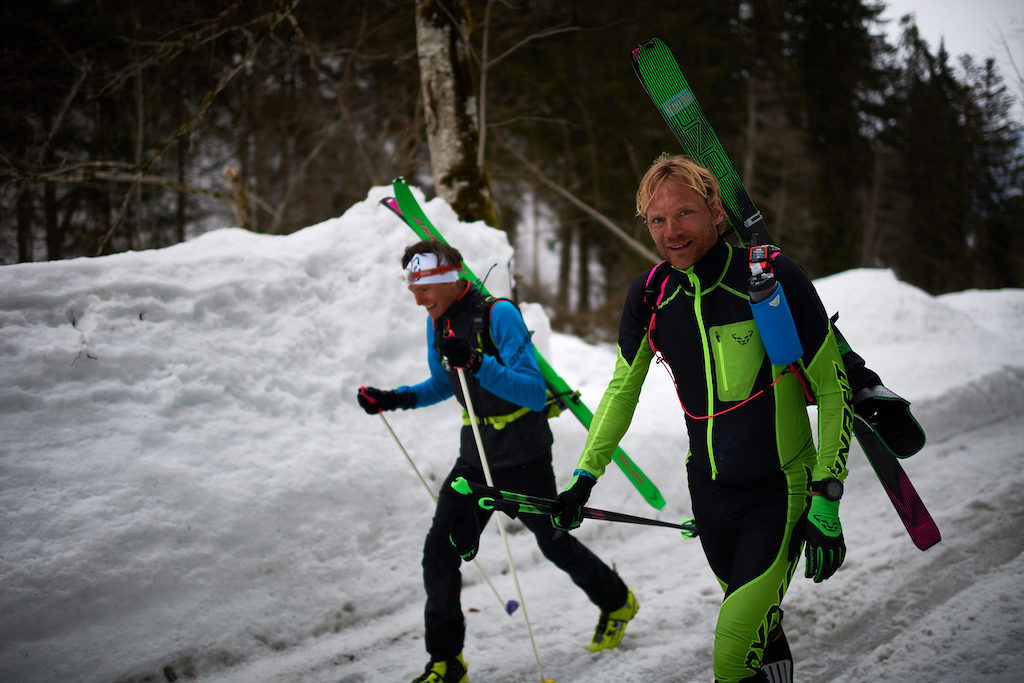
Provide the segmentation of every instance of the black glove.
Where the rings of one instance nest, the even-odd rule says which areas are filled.
[[[471,561],[476,555],[479,549],[480,538],[482,531],[475,509],[470,507],[453,522],[449,536],[449,542],[464,561]]]
[[[815,494],[811,499],[805,524],[806,541],[805,552],[805,577],[814,579],[816,583],[826,580],[833,575],[843,562],[846,552],[842,529],[838,514],[839,501],[832,501]]]
[[[401,392],[394,390],[386,391],[371,387],[361,386],[357,395],[357,401],[367,414],[373,415],[386,411],[392,411],[400,408],[407,409],[414,408],[416,404],[416,394],[411,392]]]
[[[452,367],[462,369],[473,374],[478,371],[482,363],[482,355],[475,350],[465,338],[453,336],[441,337],[438,343],[439,351],[448,361]]]
[[[567,489],[557,496],[551,512],[552,525],[559,530],[566,531],[577,528],[581,525],[583,517],[583,508],[588,500],[592,489],[596,483],[596,479],[589,473],[577,469]]]

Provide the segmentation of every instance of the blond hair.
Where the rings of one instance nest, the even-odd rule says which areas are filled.
[[[662,153],[652,164],[641,179],[636,198],[636,210],[638,216],[646,218],[648,207],[652,199],[665,180],[674,179],[693,189],[705,200],[709,208],[714,212],[714,204],[720,200],[721,193],[719,184],[715,176],[709,169],[683,154]]]

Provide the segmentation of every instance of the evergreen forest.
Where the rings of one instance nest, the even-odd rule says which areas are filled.
[[[421,77],[423,44],[417,41],[416,13],[460,18],[446,48],[463,56],[467,68],[456,75],[472,98],[473,140],[494,211],[457,207],[462,218],[486,218],[514,236],[538,218],[556,227],[541,247],[558,255],[559,271],[542,278],[520,263],[519,297],[547,305],[556,329],[605,338],[614,328],[625,287],[649,263],[608,232],[608,221],[654,249],[632,201],[638,179],[657,154],[680,148],[633,74],[630,52],[655,35],[671,48],[778,243],[816,277],[859,266],[892,268],[898,277],[931,293],[1024,286],[1024,135],[1019,113],[1024,100],[1024,78],[999,71],[995,59],[953,54],[924,40],[910,17],[894,28],[880,23],[885,3],[860,0],[696,0],[692,2],[584,0],[194,0],[156,3],[139,0],[6,0],[0,17],[0,264],[101,255],[170,245],[227,224],[269,234],[285,234],[336,216],[397,176],[436,192]],[[1007,26],[1006,40],[1022,41],[1022,27]]]

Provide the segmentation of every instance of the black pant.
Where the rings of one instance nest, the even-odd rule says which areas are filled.
[[[471,481],[484,483],[483,471],[466,465],[460,458],[441,487],[432,524],[425,541],[422,564],[424,584],[427,596],[425,611],[425,643],[428,654],[435,660],[453,657],[463,650],[465,624],[461,608],[461,559],[448,539],[454,526],[458,526],[464,539],[465,529],[473,528],[478,539],[492,513],[468,502],[467,498],[451,491],[450,484],[456,477],[462,476]],[[572,535],[554,530],[547,515],[522,514],[519,518],[534,535],[542,554],[567,574],[602,611],[613,611],[625,604],[628,590],[618,575]],[[549,454],[522,465],[492,471],[495,486],[502,489],[552,498],[556,495],[554,475]]]
[[[761,662],[776,661],[786,653],[770,652],[768,637],[781,625],[782,613],[781,604],[800,558],[800,550],[804,535],[802,523],[808,498],[811,454],[795,460],[777,473],[744,483],[713,481],[690,463],[687,468],[693,514],[700,532],[699,537],[709,564],[725,591],[715,631],[714,672],[717,681],[764,680]]]

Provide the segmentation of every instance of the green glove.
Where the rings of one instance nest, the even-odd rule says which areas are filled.
[[[838,513],[839,501],[831,501],[820,495],[812,495],[805,524],[806,543],[805,548],[805,577],[814,579],[817,584],[831,577],[842,564],[846,554],[846,549]]]
[[[552,524],[555,529],[567,531],[580,527],[583,517],[583,508],[589,498],[590,493],[597,480],[592,473],[581,470],[576,470],[568,488],[558,495],[551,511]]]

